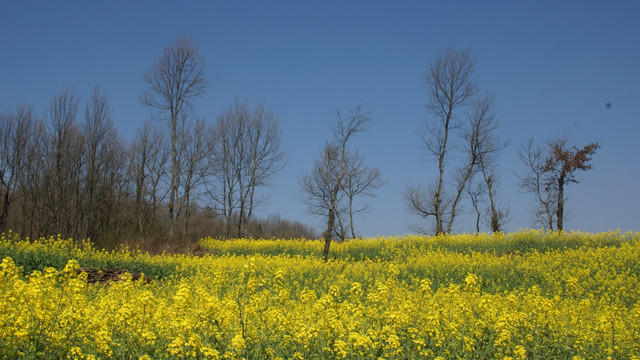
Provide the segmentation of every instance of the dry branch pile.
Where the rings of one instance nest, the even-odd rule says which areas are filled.
[[[147,283],[153,282],[153,279],[147,275],[145,275],[117,267],[110,268],[106,269],[100,269],[92,267],[81,267],[77,270],[80,274],[81,272],[87,273],[87,283],[94,284],[94,283],[105,284],[112,281],[122,281],[124,274],[130,274],[133,281],[137,281],[144,275],[144,281]]]

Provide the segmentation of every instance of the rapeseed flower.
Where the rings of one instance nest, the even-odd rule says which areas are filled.
[[[163,359],[420,358],[467,358],[480,353],[485,359],[568,358],[637,358],[640,348],[640,234],[608,234],[525,232],[513,234],[444,236],[435,238],[414,236],[354,240],[336,244],[336,259],[325,264],[318,257],[322,243],[310,240],[262,240],[202,241],[218,255],[199,257],[167,255],[153,256],[126,249],[112,252],[99,251],[88,245],[76,248],[70,240],[59,237],[24,242],[13,233],[0,238],[0,354],[5,358],[37,357],[99,359]],[[134,281],[130,276],[106,285],[87,284],[87,274],[77,270],[81,267],[108,263],[152,273],[155,282]],[[33,258],[43,263],[53,258],[69,258],[55,267],[34,265]]]

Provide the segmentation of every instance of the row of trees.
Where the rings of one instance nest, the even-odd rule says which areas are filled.
[[[477,58],[467,50],[458,51],[449,48],[437,54],[424,75],[428,96],[426,107],[427,114],[420,132],[420,142],[424,161],[437,164],[437,177],[429,184],[408,185],[404,197],[409,213],[419,216],[423,221],[414,227],[418,232],[439,234],[452,233],[465,200],[474,208],[476,232],[479,232],[482,218],[492,232],[501,231],[508,218],[508,208],[498,199],[500,181],[497,171],[499,153],[509,145],[509,140],[501,140],[497,134],[499,124],[494,108],[493,95],[482,93],[473,78]],[[353,214],[367,208],[353,210],[353,198],[362,195],[372,196],[383,183],[378,169],[365,163],[362,157],[349,146],[351,138],[365,130],[371,119],[371,113],[368,109],[357,106],[345,117],[338,110],[333,128],[333,139],[327,143],[311,171],[299,180],[304,199],[310,213],[326,218],[326,229],[323,234],[325,243],[323,255],[326,261],[332,238],[356,237],[353,227]],[[591,158],[599,146],[596,142],[581,148],[569,147],[566,137],[547,142],[547,147],[535,145],[531,139],[520,149],[520,158],[526,169],[520,176],[520,186],[523,191],[533,194],[536,199],[535,218],[536,224],[554,230],[563,230],[565,196],[563,187],[576,181],[576,170],[589,170]]]
[[[405,197],[409,212],[431,222],[434,234],[451,233],[465,194],[476,213],[476,231],[480,232],[480,222],[483,217],[492,232],[501,231],[508,218],[508,209],[498,200],[499,177],[497,173],[497,155],[509,145],[509,140],[503,141],[497,136],[498,123],[494,109],[493,96],[480,93],[479,88],[473,77],[475,71],[476,57],[467,50],[458,51],[448,48],[436,56],[425,73],[425,80],[428,96],[426,107],[427,111],[420,137],[425,161],[437,163],[438,176],[431,184],[408,186]],[[592,156],[599,147],[599,143],[590,143],[582,148],[569,147],[567,137],[548,141],[546,146],[535,145],[532,138],[518,151],[526,170],[519,175],[521,190],[534,195],[536,200],[535,217],[536,224],[552,230],[563,230],[564,206],[565,200],[564,187],[570,183],[577,183],[576,170],[589,170]],[[415,228],[422,232],[432,232],[420,225]]]
[[[79,98],[66,88],[52,98],[45,117],[38,116],[31,105],[21,105],[0,115],[0,136],[3,140],[0,147],[0,232],[12,229],[30,237],[60,233],[74,238],[113,239],[136,236],[158,236],[167,233],[182,236],[189,235],[194,215],[201,227],[217,227],[218,218],[223,219],[225,226],[214,234],[220,236],[265,236],[270,232],[277,236],[278,230],[261,231],[264,223],[279,224],[283,233],[292,234],[291,228],[299,229],[298,236],[313,236],[312,229],[293,222],[256,219],[253,214],[256,207],[264,202],[257,192],[260,187],[267,185],[269,177],[284,166],[284,154],[280,148],[280,132],[277,119],[262,103],[254,107],[247,101],[239,101],[222,111],[215,124],[209,125],[200,119],[191,121],[183,117],[177,126],[173,209],[170,205],[172,153],[170,135],[162,122],[148,121],[128,143],[119,135],[111,119],[108,99],[96,87],[81,112]]]
[[[0,231],[13,229],[26,236],[62,234],[76,238],[113,239],[160,236],[166,234],[184,237],[194,233],[192,223],[195,216],[203,234],[231,237],[292,235],[310,237],[314,235],[311,229],[298,223],[279,219],[256,219],[254,209],[265,201],[258,189],[266,185],[270,177],[284,167],[284,153],[280,145],[281,133],[277,117],[263,103],[253,106],[246,100],[239,100],[222,111],[213,125],[193,116],[191,101],[205,92],[207,83],[203,60],[190,38],[182,37],[165,49],[158,62],[144,76],[149,89],[139,97],[141,102],[156,110],[154,120],[146,122],[129,143],[123,140],[114,127],[109,102],[97,86],[84,105],[82,116],[79,97],[66,88],[53,97],[45,116],[38,116],[31,105],[23,105],[1,114],[0,136],[3,140],[0,149]],[[222,233],[212,233],[222,219],[224,224]]]
[[[2,210],[0,216],[0,230],[11,228],[29,236],[60,233],[76,237],[89,237],[99,232],[110,233],[118,228],[117,208],[123,195],[123,170],[125,162],[122,140],[118,138],[109,115],[108,102],[96,87],[84,110],[84,121],[82,125],[78,125],[79,98],[65,88],[52,98],[44,120],[37,116],[31,106],[19,105],[14,112],[6,112],[1,115],[0,135],[3,140],[0,150],[0,178],[2,182]]]
[[[313,231],[301,224],[275,218],[256,220],[255,209],[266,202],[260,191],[285,164],[278,119],[263,103],[253,106],[247,101],[239,99],[221,112],[213,125],[195,117],[192,101],[205,93],[208,85],[204,59],[191,39],[184,36],[165,48],[158,61],[143,76],[148,88],[140,96],[140,102],[153,110],[153,120],[147,121],[130,142],[123,140],[114,127],[109,102],[99,87],[95,88],[81,110],[79,97],[66,88],[53,97],[45,114],[39,117],[30,105],[23,105],[1,114],[0,135],[0,231],[14,229],[30,237],[60,233],[75,238],[118,239],[125,237],[151,237],[167,234],[183,238],[188,235],[248,236],[292,236],[313,237]],[[452,232],[464,204],[470,204],[475,212],[476,231],[480,231],[481,219],[494,231],[500,231],[508,217],[508,210],[499,198],[498,154],[510,144],[497,136],[498,123],[492,96],[481,92],[473,77],[477,58],[467,50],[457,51],[450,48],[437,54],[425,73],[427,93],[427,114],[420,133],[420,143],[425,161],[437,164],[437,177],[430,183],[407,186],[404,196],[408,211],[424,220],[414,228],[420,232],[440,234]],[[369,107],[356,106],[346,113],[336,110],[332,134],[310,172],[300,178],[302,197],[310,213],[326,219],[324,256],[327,260],[331,240],[358,236],[353,216],[368,210],[356,198],[373,196],[384,183],[380,170],[369,164],[352,146],[353,138],[365,131],[373,116]],[[536,223],[551,229],[563,230],[565,186],[576,181],[576,170],[589,170],[591,158],[600,145],[593,143],[581,148],[569,147],[566,137],[538,146],[531,140],[521,147],[520,156],[526,170],[520,177],[520,187],[536,197]],[[198,227],[203,234],[193,234]]]

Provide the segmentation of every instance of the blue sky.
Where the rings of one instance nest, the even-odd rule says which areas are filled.
[[[374,199],[366,199],[372,210],[356,220],[356,231],[366,236],[405,234],[421,220],[407,213],[402,198],[407,184],[430,183],[436,175],[436,164],[421,162],[417,133],[426,114],[425,68],[436,53],[446,47],[468,48],[478,56],[475,78],[482,90],[494,94],[501,136],[512,143],[500,156],[500,201],[510,206],[509,231],[531,227],[532,196],[518,192],[514,171],[522,171],[516,155],[519,146],[531,136],[539,142],[555,136],[569,135],[573,146],[598,141],[603,145],[593,159],[593,170],[579,174],[580,183],[569,185],[566,228],[597,232],[616,229],[640,231],[640,1],[185,1],[4,1],[0,3],[0,110],[8,110],[25,101],[44,113],[51,97],[65,85],[85,100],[94,86],[100,85],[111,102],[114,120],[123,137],[129,138],[152,114],[137,98],[145,88],[142,74],[156,62],[164,47],[182,34],[191,35],[200,48],[211,80],[207,94],[194,103],[197,115],[211,121],[237,97],[266,102],[279,118],[289,163],[266,190],[271,200],[258,214],[274,213],[320,228],[322,220],[307,214],[300,198],[298,178],[309,170],[329,136],[334,110],[369,104],[374,113],[370,129],[354,141],[353,146],[381,171],[387,183]],[[463,215],[456,229],[461,232],[473,230],[469,215]]]

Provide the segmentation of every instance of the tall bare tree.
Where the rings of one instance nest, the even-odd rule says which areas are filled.
[[[438,178],[428,193],[419,186],[408,186],[405,196],[409,211],[424,218],[435,217],[435,234],[442,234],[449,231],[451,226],[444,225],[453,224],[456,209],[460,197],[465,188],[464,184],[469,178],[469,165],[459,168],[456,175],[456,186],[457,190],[455,196],[448,196],[445,187],[447,177],[446,170],[447,161],[450,155],[451,141],[452,132],[459,130],[462,125],[459,118],[477,91],[477,84],[471,79],[475,69],[475,57],[467,50],[457,51],[451,48],[447,48],[432,61],[425,75],[425,80],[428,93],[428,101],[426,106],[428,113],[421,136],[421,146],[425,152],[424,160],[431,161],[435,160],[438,165]]]
[[[129,155],[129,175],[133,184],[134,192],[134,209],[136,224],[136,232],[140,234],[146,233],[150,234],[158,223],[157,216],[162,203],[166,200],[169,187],[168,181],[163,181],[168,178],[168,166],[170,158],[170,150],[162,144],[168,143],[166,133],[162,128],[154,127],[151,121],[147,121],[137,132],[130,146]]]
[[[255,208],[263,203],[264,199],[257,197],[256,189],[268,185],[268,180],[285,166],[284,153],[281,147],[281,132],[277,117],[262,102],[252,109],[248,101],[237,100],[233,106],[223,111],[212,130],[211,141],[211,163],[209,167],[213,173],[207,188],[217,210],[223,213],[227,226],[227,236],[231,235],[233,221],[237,216],[237,237],[248,237],[248,225],[253,215]]]
[[[45,234],[46,226],[44,219],[49,216],[46,214],[46,206],[43,188],[47,165],[46,156],[47,146],[42,146],[48,142],[48,137],[45,124],[43,120],[39,118],[35,118],[33,122],[29,137],[27,141],[25,160],[22,165],[22,177],[19,181],[18,189],[21,206],[19,206],[20,216],[16,219],[15,228],[20,230],[20,234],[31,238]]]
[[[262,101],[252,112],[250,124],[247,129],[248,157],[243,176],[241,196],[240,211],[241,232],[244,238],[247,234],[247,226],[251,219],[255,207],[263,203],[263,199],[256,198],[256,189],[268,185],[268,180],[285,166],[285,154],[281,146],[282,131],[279,126],[279,121],[272,111],[266,108]]]
[[[545,150],[540,146],[535,144],[534,139],[530,137],[521,147],[518,153],[519,159],[526,168],[524,174],[515,174],[519,179],[519,186],[522,192],[534,194],[536,202],[534,210],[534,223],[548,229],[553,231],[555,226],[557,211],[557,188],[553,187],[546,187],[545,183],[547,176],[545,169],[546,155]]]
[[[200,53],[199,49],[189,36],[181,36],[172,44],[165,48],[163,54],[155,65],[145,73],[144,79],[148,86],[148,90],[139,96],[141,101],[144,105],[166,112],[169,116],[168,120],[170,132],[171,142],[170,190],[169,194],[168,215],[175,231],[177,225],[177,213],[175,209],[179,184],[179,160],[178,156],[179,138],[178,124],[182,116],[186,116],[191,106],[191,100],[204,94],[208,84],[208,79],[205,73],[205,62]]]
[[[233,148],[237,141],[238,136],[232,130],[236,118],[243,116],[244,112],[236,106],[225,110],[220,114],[214,127],[210,130],[209,143],[211,156],[209,169],[211,173],[211,179],[205,183],[209,195],[214,204],[212,207],[216,213],[222,213],[225,220],[225,236],[230,238],[234,212],[237,207],[238,201],[237,191],[238,181],[235,169],[237,166]]]
[[[83,204],[84,220],[84,227],[83,238],[94,238],[101,233],[111,232],[111,219],[117,216],[117,210],[120,187],[125,181],[122,171],[125,155],[122,142],[119,137],[111,116],[110,106],[107,97],[103,95],[99,87],[95,87],[86,105],[83,132],[85,143],[85,167]]]
[[[497,154],[508,146],[509,141],[501,141],[496,133],[499,124],[493,109],[493,96],[485,96],[474,101],[472,107],[472,111],[469,116],[469,128],[464,135],[467,145],[467,150],[473,160],[475,168],[473,172],[480,175],[484,186],[476,187],[476,190],[487,190],[483,192],[477,192],[473,195],[479,195],[486,194],[489,201],[488,210],[488,222],[491,228],[492,232],[500,232],[508,214],[508,210],[499,206],[497,200],[497,188],[499,181],[496,171],[497,165]]]
[[[305,174],[300,180],[303,200],[307,205],[310,213],[326,217],[327,225],[323,235],[324,240],[323,259],[327,262],[331,241],[336,230],[336,219],[341,216],[341,197],[347,195],[342,190],[349,187],[345,183],[350,171],[349,165],[351,156],[348,145],[353,136],[366,130],[366,126],[371,120],[371,110],[365,107],[357,106],[345,117],[338,109],[335,113],[336,119],[332,128],[333,136],[333,141],[326,144],[320,158],[316,160],[311,173]]]
[[[81,234],[82,171],[84,164],[84,137],[81,130],[76,121],[80,99],[68,89],[65,88],[51,99],[48,115],[48,140],[45,144],[47,164],[45,178],[44,191],[49,219],[46,233],[60,233],[77,239]]]
[[[194,124],[183,121],[180,131],[179,142],[180,175],[179,184],[180,189],[178,198],[176,200],[176,211],[180,215],[183,234],[187,232],[193,206],[196,202],[199,194],[198,190],[204,183],[206,177],[209,154],[207,140],[207,127],[203,119],[197,119]]]

